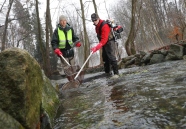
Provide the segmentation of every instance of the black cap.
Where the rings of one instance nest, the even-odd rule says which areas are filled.
[[[91,20],[94,21],[98,19],[99,18],[98,14],[94,13],[91,15]]]

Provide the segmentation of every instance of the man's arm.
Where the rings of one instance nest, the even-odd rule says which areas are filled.
[[[81,45],[79,38],[75,35],[73,28],[71,28],[72,32],[72,40],[74,44],[74,46],[78,47],[82,46]]]
[[[72,29],[71,27],[72,31],[72,41],[75,43],[80,41],[78,37],[75,35],[73,27]]]
[[[100,42],[102,45],[103,46],[106,44],[109,38],[110,30],[110,28],[108,24],[106,24],[102,27],[101,32],[101,38]]]
[[[107,43],[109,36],[110,30],[110,26],[109,28],[108,24],[106,24],[102,27],[101,32],[101,40],[100,41],[95,47],[91,48],[91,51],[95,52],[100,49]]]

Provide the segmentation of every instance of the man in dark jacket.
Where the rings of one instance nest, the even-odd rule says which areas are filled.
[[[119,76],[119,74],[117,62],[115,55],[114,45],[115,41],[113,36],[111,32],[111,29],[108,24],[103,24],[104,21],[100,19],[98,15],[95,13],[94,12],[91,16],[91,19],[92,21],[96,27],[95,27],[98,39],[99,39],[99,42],[95,47],[91,48],[91,51],[95,52],[101,48],[102,48],[102,56],[104,64],[104,70],[107,75],[109,75],[111,72],[110,66],[112,66],[112,69],[114,74],[115,75],[110,78],[118,78]]]
[[[73,59],[74,57],[74,50],[73,48],[74,46],[79,47],[81,46],[81,44],[78,37],[74,34],[74,31],[72,27],[67,24],[67,18],[63,15],[62,14],[59,18],[59,23],[54,31],[51,42],[52,47],[56,55],[60,56],[64,56],[68,60],[71,65],[74,65],[75,63]],[[61,60],[63,67],[66,67],[67,65],[64,60]]]

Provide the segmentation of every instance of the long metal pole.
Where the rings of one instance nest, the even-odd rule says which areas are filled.
[[[61,55],[60,57],[69,65],[67,66],[71,66],[67,60]]]
[[[82,70],[89,59],[93,53],[93,51],[92,51],[87,59],[77,74],[74,79],[75,80],[79,75]]]

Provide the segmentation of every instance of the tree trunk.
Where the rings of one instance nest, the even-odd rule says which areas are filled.
[[[131,16],[132,14],[131,19],[131,25],[129,35],[127,40],[125,44],[125,48],[128,55],[128,56],[136,54],[135,45],[134,46],[135,31],[135,18],[136,8],[136,4],[137,0],[132,0],[132,5]]]
[[[98,14],[97,7],[95,0],[91,0],[93,1],[93,4],[95,12],[96,13]]]
[[[50,41],[50,37],[49,32],[50,34],[49,29],[50,31],[49,26],[51,23],[48,22],[52,21],[50,19],[50,0],[47,0],[46,11],[46,23],[45,21],[46,25],[46,56],[45,54],[46,62],[46,75],[49,77],[51,74],[51,70],[50,59],[49,55],[50,51],[49,43]]]
[[[7,32],[8,24],[9,20],[8,19],[11,8],[14,1],[15,0],[9,0],[9,5],[8,10],[6,16],[4,27],[3,38],[2,40],[2,44],[1,51],[5,50],[5,45]]]
[[[90,53],[90,46],[88,46],[89,42],[88,44],[88,39],[86,27],[85,19],[84,8],[82,0],[80,0],[81,9],[82,13],[83,29],[84,33],[84,46],[85,44],[84,49],[84,54],[85,52],[84,56],[84,60],[86,60]],[[85,66],[86,67],[88,67],[89,62],[89,60]]]
[[[98,14],[97,7],[95,0],[91,0],[93,1],[93,4],[95,12],[96,13]],[[103,64],[102,53],[102,49],[99,50],[100,55],[99,53],[100,57],[100,64]]]
[[[47,70],[45,69],[47,69],[46,64],[46,57],[47,59],[46,54],[43,42],[42,43],[41,31],[41,27],[39,13],[38,4],[38,0],[35,0],[36,4],[35,2],[36,9],[37,21],[38,28],[38,32],[39,46],[42,56],[42,66],[41,66],[43,69],[45,73],[46,74],[47,74]]]
[[[49,56],[51,56],[50,64],[51,66],[51,72],[54,71],[58,70],[57,69],[57,65],[58,57],[54,54],[53,50],[49,44],[50,48],[49,46]],[[49,40],[50,38],[49,42],[51,40],[53,33],[53,27],[52,26],[51,13],[49,8],[49,13],[47,14],[48,16],[48,22],[49,36],[50,37]],[[50,49],[52,51],[50,54]]]

